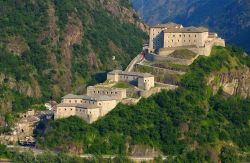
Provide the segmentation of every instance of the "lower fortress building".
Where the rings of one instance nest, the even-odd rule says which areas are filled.
[[[57,106],[55,114],[55,119],[66,118],[72,116],[77,116],[84,119],[86,122],[91,123],[95,121],[100,117],[101,117],[105,115],[113,109],[117,105],[117,101],[113,98],[107,96],[95,97],[86,96],[82,95],[77,95],[69,94],[65,96],[64,96],[62,101],[63,102],[58,105]]]
[[[122,81],[131,83],[138,86],[138,88],[145,90],[148,90],[155,86],[154,77],[154,76],[148,73],[130,72],[123,71],[119,70],[115,70],[113,71],[108,73],[107,78],[107,79],[111,81],[118,82]]]
[[[211,33],[207,28],[201,27],[183,27],[182,25],[173,23],[170,23],[166,24],[159,24],[154,26],[150,28],[149,53],[157,53],[160,55],[168,55],[174,52],[175,50],[180,49],[187,49],[192,51],[200,55],[202,55],[209,56],[211,52],[212,47],[215,46],[225,46],[225,42],[224,39],[220,38],[216,33]]]
[[[87,95],[77,95],[69,94],[63,97],[61,103],[56,106],[54,117],[55,119],[66,118],[71,116],[75,116],[79,117],[83,119],[88,123],[92,123],[105,115],[115,108],[118,103],[122,100],[127,98],[127,92],[126,88],[116,88],[108,86],[104,86],[97,85],[99,86],[89,86],[87,89]],[[139,89],[144,91],[149,90],[154,86],[154,76],[150,74],[146,73],[128,72],[117,70],[108,73],[107,77],[107,81],[114,84],[121,81],[136,85]]]

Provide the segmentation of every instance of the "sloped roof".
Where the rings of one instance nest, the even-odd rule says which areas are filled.
[[[94,97],[90,96],[80,95],[69,94],[61,98],[66,99],[82,99],[86,100],[99,101],[108,101],[115,100],[114,98],[107,96]]]
[[[170,28],[168,29],[175,28],[182,28],[182,25],[181,24],[177,24],[172,22],[164,24],[158,24],[151,27],[154,28]]]
[[[164,30],[164,33],[199,33],[208,32],[208,29],[203,27],[195,27],[191,26],[191,27],[178,28],[172,29],[168,29]]]

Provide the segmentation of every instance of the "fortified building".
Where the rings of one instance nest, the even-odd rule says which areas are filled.
[[[87,123],[91,123],[95,121],[99,118],[104,116],[117,106],[116,105],[124,99],[130,99],[127,96],[127,88],[119,88],[113,87],[116,83],[121,82],[125,82],[134,86],[140,91],[144,92],[154,87],[154,76],[147,73],[127,72],[119,70],[115,70],[108,73],[107,76],[107,84],[104,83],[100,85],[92,86],[87,87],[87,95],[79,95],[69,94],[63,97],[61,103],[57,105],[54,115],[54,119],[66,118],[72,116],[76,116],[84,119]]]
[[[184,27],[180,24],[170,23],[166,24],[159,24],[150,28],[149,53],[156,53],[160,55],[168,55],[174,52],[175,50],[180,49],[187,49],[192,51],[200,55],[202,55],[209,56],[211,52],[212,47],[215,46],[225,46],[225,42],[224,39],[220,38],[216,33],[211,33],[207,28],[201,27]]]
[[[152,89],[150,88],[154,87],[155,82],[154,81],[154,76],[148,73],[130,72],[123,71],[119,70],[115,70],[113,71],[108,73],[107,78],[109,80],[116,82],[123,81],[131,83],[137,85],[139,89],[147,90]]]

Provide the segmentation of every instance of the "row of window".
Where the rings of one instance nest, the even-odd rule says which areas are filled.
[[[114,94],[118,94],[118,92],[110,92],[106,91],[108,92],[102,91],[93,91],[95,95],[96,94],[102,94],[100,93],[104,94],[108,94],[106,95],[111,94],[111,95]]]
[[[183,33],[183,37],[186,37],[185,33],[184,35]],[[176,35],[172,35],[172,37],[178,36]],[[179,36],[180,37],[182,37],[181,33]],[[190,33],[188,36],[189,37],[191,37]],[[197,37],[196,33],[194,36],[195,37]],[[170,37],[169,35],[168,39]]]
[[[180,40],[177,40],[177,42],[180,42]],[[186,40],[183,40],[183,42],[186,42]],[[193,40],[193,42],[196,42],[196,40]],[[191,42],[191,40],[190,40],[187,42]],[[174,42],[174,40],[171,41]],[[167,42],[172,42],[170,41],[169,41]]]
[[[84,103],[95,104],[95,101],[85,101],[81,100],[80,103]],[[71,100],[69,100],[69,103],[73,103],[73,101]],[[78,103],[77,99],[76,101],[75,99],[74,103]]]
[[[120,78],[123,79],[129,79],[129,76],[124,75],[120,75]],[[133,78],[132,76],[133,80],[137,79],[139,77],[133,76]]]
[[[77,109],[75,110],[79,112],[83,112],[87,113],[87,111],[83,109]],[[73,108],[68,109],[66,108],[62,109],[59,109],[60,112],[62,110],[67,111],[68,110],[73,111]],[[91,114],[91,110],[89,113]]]

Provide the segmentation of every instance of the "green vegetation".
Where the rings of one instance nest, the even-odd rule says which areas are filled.
[[[176,64],[172,63],[169,61],[161,61],[157,62],[153,62],[152,65],[152,66],[166,69],[177,71],[181,71],[185,72],[188,71],[188,66],[184,65]]]
[[[112,87],[117,88],[130,88],[133,86],[126,82],[119,82],[117,83]]]
[[[157,82],[166,83],[170,84],[179,85],[180,81],[181,81],[182,75],[178,74],[171,74],[168,72],[164,72],[166,71],[157,68],[153,68],[148,66],[142,65],[138,65],[135,67],[135,71],[140,72],[146,73],[150,73],[154,75]]]
[[[85,153],[104,154],[129,154],[129,150],[127,151],[127,144],[146,144],[161,150],[165,155],[176,156],[171,158],[169,162],[201,162],[219,159],[223,162],[233,161],[231,162],[237,162],[246,157],[240,158],[237,156],[244,152],[250,152],[249,136],[250,132],[249,122],[250,116],[250,99],[244,99],[240,97],[225,97],[221,91],[214,96],[211,89],[206,83],[206,78],[210,73],[227,69],[228,71],[240,68],[248,62],[240,58],[246,58],[241,51],[237,51],[234,47],[222,48],[214,48],[212,57],[201,57],[191,66],[191,70],[185,75],[181,82],[181,87],[175,91],[162,92],[147,99],[142,99],[137,105],[131,106],[119,104],[113,111],[103,118],[91,125],[86,124],[83,120],[73,117],[50,122],[47,124],[40,124],[40,129],[36,133],[40,147],[55,149],[59,149],[63,151],[67,151],[67,147],[73,147],[77,144]],[[46,126],[52,126],[52,129],[46,131]],[[231,64],[233,61],[239,65]],[[228,156],[236,156],[231,158]],[[236,155],[231,154],[236,153]]]

